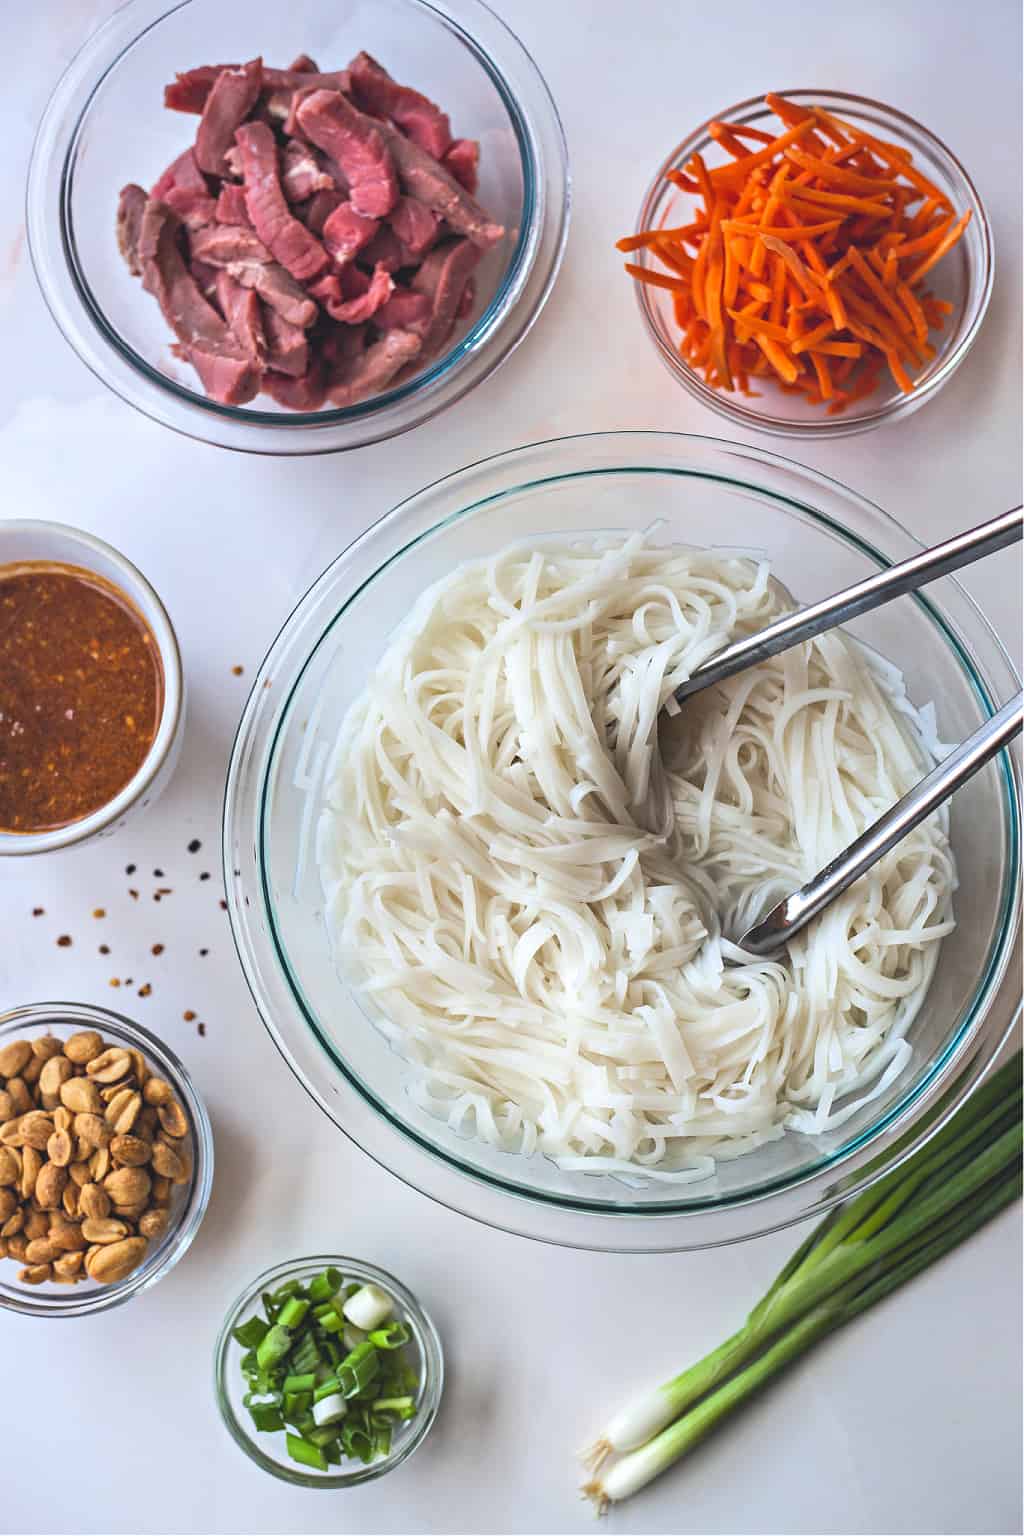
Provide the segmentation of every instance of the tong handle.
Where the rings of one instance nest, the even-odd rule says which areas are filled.
[[[737,941],[742,949],[764,958],[782,947],[827,905],[853,883],[964,784],[1021,731],[1024,720],[1024,696],[1020,693],[980,726],[966,741],[956,748],[919,783],[804,886],[779,903]]]
[[[691,677],[676,689],[673,696],[677,705],[693,694],[886,603],[894,597],[905,594],[1021,540],[1024,529],[1024,512],[1018,507],[863,580],[826,599],[788,615],[747,638],[731,644],[697,668]]]

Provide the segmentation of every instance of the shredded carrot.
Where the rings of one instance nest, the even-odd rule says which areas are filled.
[[[680,333],[679,354],[714,387],[750,395],[752,382],[770,376],[775,385],[835,414],[878,389],[886,371],[904,393],[914,390],[914,377],[936,354],[929,337],[944,326],[954,307],[925,288],[924,279],[962,238],[972,214],[958,217],[946,195],[914,165],[912,153],[818,107],[807,107],[770,93],[765,102],[782,126],[775,134],[745,123],[712,122],[707,126],[713,163],[697,152],[666,177],[685,197],[674,199],[677,214],[695,199],[688,221],[639,231],[618,241],[617,249],[640,257],[624,266],[636,280],[665,291]]]

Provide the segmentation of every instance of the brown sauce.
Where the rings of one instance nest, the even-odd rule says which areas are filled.
[[[77,566],[37,561],[0,567],[0,831],[28,834],[62,827],[86,817],[111,801],[137,773],[154,741],[163,708],[163,674],[157,645],[146,623],[122,591],[98,575]]]

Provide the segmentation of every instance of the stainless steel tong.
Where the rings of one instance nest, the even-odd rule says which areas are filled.
[[[784,947],[800,930],[1015,738],[1024,723],[1024,704],[1019,692],[818,874],[739,935],[729,935],[746,952],[765,957]],[[675,705],[706,688],[858,616],[1021,540],[1024,518],[1020,506],[852,586],[827,599],[786,616],[753,635],[731,645],[702,665],[674,692]]]

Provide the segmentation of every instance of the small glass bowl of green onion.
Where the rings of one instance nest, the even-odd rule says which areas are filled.
[[[365,1262],[345,1257],[320,1255],[297,1259],[269,1268],[245,1288],[229,1309],[217,1339],[214,1360],[215,1389],[222,1419],[237,1444],[265,1471],[297,1486],[334,1489],[363,1484],[397,1467],[419,1447],[437,1415],[445,1371],[441,1343],[434,1324],[410,1292],[394,1276]]]

